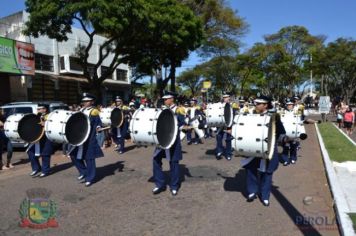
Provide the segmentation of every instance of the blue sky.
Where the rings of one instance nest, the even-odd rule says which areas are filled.
[[[242,39],[244,46],[243,50],[251,47],[254,43],[263,41],[263,36],[267,34],[275,33],[283,27],[291,25],[300,25],[306,27],[312,35],[318,35],[322,34],[327,36],[327,42],[332,41],[340,37],[351,37],[356,38],[356,0],[226,0],[231,7],[238,11],[238,14],[245,19],[250,26],[249,31]],[[0,18],[20,10],[24,9],[24,0],[0,0],[1,5],[0,12]],[[183,70],[190,68],[200,61],[193,55],[183,63],[183,67],[178,70],[178,73]]]

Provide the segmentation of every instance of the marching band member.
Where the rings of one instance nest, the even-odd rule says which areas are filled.
[[[95,97],[88,93],[84,93],[82,99],[82,107],[81,111],[89,116],[90,122],[90,133],[88,138],[83,145],[76,147],[70,152],[70,156],[73,163],[78,170],[80,175],[79,174],[78,180],[81,180],[85,178],[85,185],[86,187],[90,186],[93,182],[95,178],[96,172],[96,166],[95,159],[98,158],[103,157],[104,155],[97,141],[96,136],[97,130],[102,126],[101,121],[99,116],[100,112],[92,105],[94,105]]]
[[[273,173],[277,170],[279,162],[278,156],[277,141],[273,151],[273,156],[271,160],[267,160],[254,157],[245,158],[241,161],[242,165],[246,170],[246,183],[248,196],[247,201],[251,202],[256,199],[258,194],[264,206],[269,206],[269,199],[271,190]],[[268,109],[271,104],[269,98],[262,95],[258,95],[254,102],[256,103],[255,113],[260,114],[267,114]],[[280,118],[277,114],[276,119],[276,140],[282,142],[285,138],[285,130],[283,125],[280,120]]]
[[[226,159],[230,161],[232,158],[232,146],[231,142],[232,140],[232,136],[230,132],[226,132],[225,133],[224,128],[220,128],[217,133],[216,138],[217,143],[216,148],[216,159],[219,160],[220,160],[222,155],[224,155]],[[223,103],[230,103],[230,96],[228,93],[224,93],[223,96]],[[224,149],[223,143],[223,139],[225,134],[226,134],[225,143],[226,143],[226,147]],[[231,127],[225,127],[228,131],[231,130]]]
[[[29,144],[32,146],[27,151],[31,165],[32,169],[32,171],[29,175],[35,177],[40,171],[41,173],[39,177],[41,177],[42,178],[50,174],[50,158],[53,153],[54,153],[53,146],[52,142],[45,136],[47,135],[43,135],[39,141],[33,144]],[[38,104],[37,111],[39,116],[40,114],[41,118],[41,125],[44,126],[44,122],[47,120],[48,114],[47,108],[46,106],[42,104]],[[42,167],[41,165],[39,161],[39,160],[40,155],[42,158]]]
[[[118,146],[117,150],[119,154],[123,154],[125,150],[125,138],[127,134],[130,120],[132,115],[131,114],[130,110],[127,106],[123,105],[123,102],[120,96],[116,96],[115,101],[115,107],[121,109],[123,113],[124,117],[122,125],[119,127],[113,127],[112,129],[113,139],[117,146]]]
[[[290,164],[290,163],[295,164],[297,160],[297,151],[299,144],[300,143],[295,140],[291,140],[283,144],[283,148],[282,157],[283,165],[286,166]],[[286,107],[284,111],[284,114],[290,114],[295,115],[294,104],[292,100],[291,99],[287,99],[286,103]]]
[[[202,123],[202,114],[201,109],[197,104],[197,100],[193,98],[190,102],[191,104],[190,109],[187,110],[187,114],[186,115],[188,119],[188,124],[191,125],[192,121],[198,118],[199,124]],[[187,130],[187,134],[186,132],[187,138],[187,144],[190,145],[193,143],[196,144],[202,144],[202,142],[197,133],[194,129]],[[194,133],[194,139],[192,139],[192,133]],[[194,113],[194,114],[191,113],[195,112]]]
[[[170,167],[170,174],[171,176],[169,185],[171,193],[174,197],[178,194],[178,190],[180,186],[180,176],[179,161],[182,160],[182,151],[180,137],[180,129],[184,124],[184,115],[184,111],[180,112],[179,108],[174,104],[174,94],[170,92],[166,92],[163,97],[164,105],[167,109],[171,109],[177,116],[178,120],[178,127],[179,127],[175,141],[175,142],[170,149],[163,149],[156,147],[156,148],[153,154],[153,177],[155,182],[155,186],[152,190],[153,194],[158,194],[165,190],[166,188],[165,176],[162,170],[162,159],[165,158],[169,161]]]
[[[294,96],[295,105],[294,108],[294,113],[301,116],[301,120],[304,121],[305,119],[304,111],[305,107],[304,106],[301,102],[300,97],[296,95],[297,96]]]

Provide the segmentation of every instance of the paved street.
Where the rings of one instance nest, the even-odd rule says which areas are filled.
[[[120,156],[111,148],[105,151],[105,158],[97,159],[97,182],[88,189],[76,180],[78,173],[67,158],[58,153],[54,158],[53,174],[43,179],[29,177],[30,167],[24,155],[17,154],[16,160],[21,162],[14,169],[0,172],[0,205],[2,209],[0,216],[0,235],[142,235],[338,235],[331,195],[326,178],[315,130],[314,125],[305,125],[309,138],[303,142],[298,163],[287,167],[280,166],[275,174],[270,208],[265,207],[257,200],[248,204],[245,199],[245,172],[240,167],[240,158],[236,157],[230,162],[224,159],[217,162],[214,156],[215,141],[211,138],[202,145],[183,145],[184,159],[181,163],[182,183],[178,196],[172,197],[168,190],[155,197],[150,191],[153,187],[151,157],[154,148],[138,148],[130,147],[130,151]],[[18,226],[20,219],[18,210],[28,188],[43,187],[53,192],[50,198],[57,203],[59,228],[39,230],[23,229]],[[168,167],[166,161],[164,167],[166,171]]]

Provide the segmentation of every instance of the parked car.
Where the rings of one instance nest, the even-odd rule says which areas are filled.
[[[31,113],[37,114],[37,110],[38,104],[44,104],[47,108],[48,111],[51,112],[58,109],[62,109],[67,110],[69,109],[68,105],[64,104],[63,102],[57,101],[38,101],[34,102],[15,102],[6,104],[0,108],[3,109],[5,117],[7,118],[9,116],[13,114],[20,113],[26,114]],[[12,141],[13,146],[16,147],[25,147],[29,144],[28,143]]]

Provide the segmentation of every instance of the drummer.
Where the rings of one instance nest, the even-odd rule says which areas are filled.
[[[38,176],[41,178],[45,177],[50,174],[50,159],[52,154],[54,153],[53,146],[52,142],[45,136],[47,135],[43,135],[39,141],[33,144],[29,144],[31,145],[27,152],[31,164],[32,170],[32,171],[29,176],[36,177],[40,172],[42,173]],[[41,124],[43,127],[46,120],[47,120],[48,114],[48,110],[45,104],[38,104],[37,108],[37,112],[38,114],[41,118]],[[42,167],[39,161],[39,157],[42,157]]]
[[[188,124],[191,125],[191,124],[194,119],[198,119],[200,125],[203,121],[202,120],[202,114],[200,106],[197,105],[197,100],[194,98],[190,100],[190,108],[188,108],[186,116],[188,116],[185,118],[188,118]],[[199,137],[197,133],[194,129],[189,129],[191,130],[187,130],[187,144],[190,145],[193,143],[196,144],[201,144],[203,143],[201,139]],[[194,138],[192,138],[192,134],[194,133]],[[193,113],[194,111],[194,114],[190,114]]]
[[[162,169],[162,159],[165,158],[169,161],[170,169],[170,181],[169,185],[172,196],[176,196],[180,187],[180,176],[179,161],[182,160],[182,150],[180,138],[180,129],[184,124],[184,115],[180,115],[185,112],[180,112],[179,109],[185,109],[183,108],[177,108],[176,104],[174,104],[174,100],[175,94],[171,92],[166,92],[162,98],[164,101],[164,106],[172,110],[176,114],[178,121],[178,130],[176,138],[174,144],[168,149],[163,149],[156,147],[156,148],[153,154],[153,177],[155,182],[155,186],[152,190],[153,194],[158,194],[166,190],[166,180],[165,175]]]
[[[223,127],[218,130],[216,137],[216,143],[217,141],[216,148],[216,159],[219,160],[221,159],[223,155],[224,155],[227,160],[230,161],[232,158],[232,143],[231,145],[232,138],[231,131],[231,127]],[[224,92],[222,98],[223,98],[222,103],[230,103],[230,94],[226,92]],[[224,148],[223,143],[224,135],[225,137],[225,141],[226,145]],[[224,131],[224,129],[227,129],[227,132]]]
[[[283,165],[286,166],[290,164],[290,163],[295,164],[297,160],[297,150],[299,145],[300,145],[298,141],[296,140],[291,140],[285,143],[284,142],[282,156]],[[294,109],[294,103],[292,99],[288,98],[286,101],[286,106],[284,112],[285,115],[291,114],[292,115],[297,115],[295,110]]]
[[[87,187],[91,185],[94,181],[96,174],[96,166],[95,159],[98,158],[103,157],[104,155],[97,141],[96,136],[97,130],[102,126],[101,121],[99,116],[100,112],[94,106],[95,96],[88,93],[83,93],[82,100],[82,107],[81,111],[88,115],[90,120],[90,131],[88,139],[81,145],[75,148],[71,151],[70,156],[73,163],[79,172],[78,180],[82,180],[85,179],[85,186]]]
[[[269,206],[270,202],[269,200],[272,184],[272,179],[273,173],[277,170],[279,162],[278,158],[277,141],[273,149],[273,156],[271,160],[262,159],[255,157],[251,157],[245,158],[241,161],[242,167],[246,168],[246,183],[248,196],[247,199],[248,202],[252,202],[259,195],[261,201],[264,206]],[[254,101],[256,106],[255,111],[256,114],[267,114],[268,109],[271,109],[271,101],[268,97],[258,94],[257,98]],[[279,142],[283,142],[285,138],[285,130],[283,125],[280,120],[280,116],[276,115],[276,139]]]
[[[129,123],[132,116],[131,111],[130,113],[130,108],[124,105],[123,102],[122,98],[120,96],[116,96],[115,101],[114,107],[121,109],[123,113],[124,117],[122,125],[119,127],[114,127],[112,128],[113,140],[117,146],[117,150],[119,154],[123,154],[125,151],[125,138],[127,135]]]

